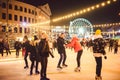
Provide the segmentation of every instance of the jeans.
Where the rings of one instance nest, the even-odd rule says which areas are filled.
[[[59,61],[58,64],[59,67],[63,59],[63,63],[62,64],[64,65],[67,57],[66,54],[67,53],[62,53],[61,52]]]
[[[96,74],[97,76],[101,76],[102,63],[102,57],[95,57],[96,65]]]
[[[41,57],[41,72],[40,73],[41,77],[46,77],[46,73],[48,60],[47,57]]]
[[[79,50],[81,51],[78,51],[76,61],[77,59],[77,67],[80,67],[80,61],[83,50]]]
[[[19,49],[16,49],[16,56],[19,56]]]
[[[6,52],[8,56],[8,53],[11,54],[10,49],[6,49]]]
[[[27,60],[28,54],[27,50],[24,56],[25,64],[27,68],[28,66],[28,61]]]
[[[36,62],[35,71],[36,73],[38,70],[38,61],[35,61],[35,60],[33,61],[31,61],[31,66],[30,70],[31,68],[30,73],[32,73],[34,65],[35,62]]]

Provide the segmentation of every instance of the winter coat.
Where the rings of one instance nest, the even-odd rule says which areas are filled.
[[[98,35],[94,37],[93,44],[93,51],[94,55],[97,54],[101,54],[105,55],[106,54],[105,49],[106,44],[104,39],[103,39],[101,35]]]
[[[75,52],[77,52],[81,50],[83,50],[78,38],[77,37],[73,37],[70,43],[65,46],[69,47],[73,47]]]
[[[39,55],[43,57],[49,57],[49,53],[50,55],[51,53],[49,49],[49,46],[48,41],[45,40],[47,39],[41,39],[40,43],[39,41],[38,51]]]
[[[30,52],[30,41],[27,41],[23,43],[22,47],[25,48],[26,52]]]
[[[14,45],[14,48],[17,50],[21,49],[21,43],[18,41],[16,41]]]
[[[58,36],[57,43],[57,49],[59,54],[65,53],[65,45],[64,47],[65,43],[65,42],[63,38],[59,37]]]
[[[4,46],[3,42],[0,42],[0,53],[3,53]]]
[[[32,61],[36,60],[37,55],[35,46],[30,45],[30,60]]]

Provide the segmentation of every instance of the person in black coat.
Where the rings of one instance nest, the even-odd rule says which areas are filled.
[[[46,75],[48,61],[49,54],[53,57],[54,57],[50,51],[48,41],[48,37],[46,33],[42,33],[41,38],[41,40],[39,44],[39,48],[38,51],[39,49],[39,54],[41,57],[41,74],[40,72],[41,79],[39,80],[49,80],[49,78],[47,78],[47,73]]]
[[[107,59],[105,48],[106,44],[104,39],[103,38],[101,34],[101,30],[97,29],[99,30],[96,30],[94,37],[93,44],[93,56],[95,57],[96,65],[96,73],[95,80],[102,80],[101,74],[102,66],[102,55],[104,55],[104,58]]]
[[[30,43],[29,42],[31,41],[29,41],[27,36],[24,36],[23,42],[24,40],[22,47],[25,48],[26,51],[25,52],[24,58],[25,62],[24,70],[25,69],[29,68],[27,59],[28,55],[28,54],[30,51]]]
[[[21,42],[19,40],[15,42],[14,47],[16,50],[16,57],[19,57],[19,52],[21,48]]]
[[[4,45],[2,40],[0,40],[0,52],[3,58],[3,55]]]
[[[58,63],[57,68],[62,69],[61,65],[62,59],[63,61],[62,66],[66,67],[69,66],[65,64],[66,60],[66,55],[65,46],[65,42],[64,38],[65,34],[63,33],[61,33],[57,40],[57,48],[59,55],[60,53],[60,58]]]
[[[35,61],[36,62],[35,71],[36,74],[39,74],[38,67],[38,61],[39,63],[38,59],[38,55],[36,54],[38,54],[36,49],[36,45],[35,41],[32,40],[30,43],[30,58],[31,64],[30,71],[30,75],[34,74],[33,73],[33,69]]]

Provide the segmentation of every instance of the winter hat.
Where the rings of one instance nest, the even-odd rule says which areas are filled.
[[[95,35],[101,35],[101,30],[99,29],[97,29],[95,33]]]

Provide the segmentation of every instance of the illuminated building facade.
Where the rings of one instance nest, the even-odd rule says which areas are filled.
[[[8,40],[14,40],[18,38],[25,36],[23,35],[28,35],[26,36],[30,37],[32,36],[40,33],[40,31],[45,30],[47,31],[50,30],[50,23],[38,25],[31,25],[33,24],[45,22],[50,20],[51,12],[48,4],[44,4],[46,5],[36,7],[29,4],[28,4],[14,0],[0,0],[0,38],[6,38],[6,37],[10,39]]]

